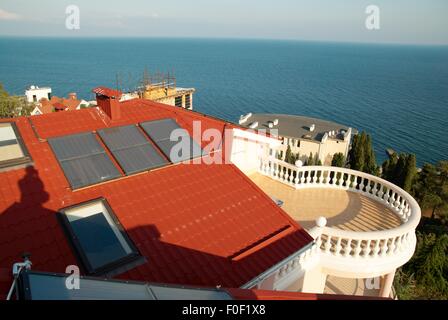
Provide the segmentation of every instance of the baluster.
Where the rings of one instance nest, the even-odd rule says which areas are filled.
[[[388,187],[385,187],[385,191],[384,194],[383,199],[387,204],[390,196],[389,195],[389,191],[390,191]]]
[[[368,258],[370,256],[371,248],[371,240],[369,240],[371,239],[367,240],[366,245],[364,248],[363,252],[363,256],[366,258]]]
[[[348,257],[350,254],[352,249],[351,247],[352,239],[348,239],[347,242],[344,252],[344,257]]]
[[[373,257],[377,257],[379,252],[380,252],[380,243],[379,245],[380,240],[378,239],[373,241],[375,241],[375,243],[373,251]]]
[[[374,185],[373,190],[372,188],[372,193],[373,197],[377,197],[378,187],[377,189],[378,183],[379,182],[375,182]]]
[[[388,253],[389,256],[395,253],[396,246],[396,242],[398,238],[396,237],[391,239],[391,242]]]
[[[396,194],[395,190],[394,192],[393,190],[392,193],[391,197],[390,197],[388,202],[389,206],[394,207],[395,200]]]
[[[288,183],[289,179],[289,169],[285,167],[284,170],[283,168],[284,174],[283,181],[286,183]]]
[[[325,253],[329,253],[331,248],[331,237],[332,236],[328,235],[326,240],[325,247]]]
[[[340,255],[341,247],[342,249],[341,244],[342,238],[340,237],[338,237],[337,240],[336,244],[335,249],[334,255],[338,256]]]
[[[378,193],[376,194],[377,198],[379,198],[381,201],[383,198],[384,193],[383,191],[384,187],[383,185],[379,183],[378,185],[379,185]]]
[[[370,180],[366,178],[367,183],[366,184],[366,188],[365,192],[369,194],[370,194],[371,186],[371,182]]]
[[[364,190],[363,190],[365,185],[364,184],[364,178],[361,177],[361,181],[359,185],[359,190],[360,192],[364,192]]]
[[[354,252],[354,257],[358,258],[360,255],[361,250],[361,246],[362,240],[356,240],[356,246]]]
[[[384,239],[384,241],[381,241],[382,245],[381,246],[381,251],[380,256],[382,257],[386,255],[388,248],[388,239]]]

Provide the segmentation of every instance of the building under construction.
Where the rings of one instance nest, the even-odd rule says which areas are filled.
[[[150,76],[146,71],[143,78],[143,86],[139,87],[138,93],[139,97],[149,100],[166,104],[191,110],[193,109],[193,94],[196,90],[193,88],[177,88],[175,76],[169,74],[159,73]]]

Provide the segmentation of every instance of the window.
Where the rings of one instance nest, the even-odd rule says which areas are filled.
[[[106,153],[104,149],[92,133],[83,133],[74,135],[48,139],[48,141],[54,152],[70,184],[73,189],[79,188],[113,179],[122,176]]]
[[[37,102],[37,96],[35,95],[33,95],[33,101],[36,102]]]
[[[175,97],[175,106],[178,107],[182,107],[182,96],[177,96],[179,97]]]
[[[185,96],[185,108],[190,109],[191,107],[191,96],[192,95],[188,94],[186,95]]]
[[[137,265],[131,263],[141,258],[137,250],[122,228],[112,210],[104,199],[95,200],[61,210],[61,216],[63,224],[76,251],[76,252],[88,274],[111,274],[112,272],[121,273],[130,269],[129,266],[134,267]]]
[[[0,168],[3,168],[18,165],[25,164],[32,161],[25,146],[23,142],[19,132],[14,122],[4,122],[0,124]]]
[[[98,131],[99,135],[122,167],[126,174],[131,174],[159,167],[169,163],[165,160],[135,125],[131,125],[127,126],[109,128]]]

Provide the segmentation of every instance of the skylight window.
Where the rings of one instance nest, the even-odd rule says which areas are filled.
[[[79,188],[106,181],[119,177],[121,175],[104,149],[92,133],[84,133],[73,135],[48,139],[48,141],[54,152],[70,184],[73,189]]]
[[[119,273],[127,271],[130,265],[135,266],[134,262],[140,257],[139,253],[121,226],[118,220],[104,199],[99,199],[61,210],[61,215],[63,224],[70,236],[70,239],[85,269],[88,274],[109,274],[112,272]]]
[[[19,132],[14,122],[4,122],[0,124],[0,168],[8,167],[27,163],[31,160],[27,150],[22,140]]]

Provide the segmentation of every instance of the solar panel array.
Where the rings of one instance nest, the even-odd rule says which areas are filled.
[[[120,176],[120,173],[95,137],[92,133],[83,133],[79,134],[49,139],[48,141],[54,152],[72,188],[75,189],[116,178]]]
[[[186,130],[180,127],[174,119],[170,118],[146,122],[139,124],[150,138],[149,140],[137,126],[131,125],[102,129],[97,132],[120,166],[127,175],[163,166],[170,163],[176,163],[202,156],[203,152],[199,144],[194,141]],[[93,133],[89,132],[49,139],[48,141],[54,152],[72,188],[75,189],[113,179],[122,175]],[[151,139],[170,162],[166,160],[151,143]]]
[[[180,162],[201,156],[203,152],[201,148],[191,137],[185,129],[182,129],[174,119],[164,119],[141,123],[140,125],[171,162],[176,163]],[[173,132],[177,133],[172,138],[171,135]],[[185,145],[181,144],[182,141]]]
[[[139,130],[136,126],[132,125],[105,129],[97,131],[102,139],[127,175],[151,169],[162,166],[168,163],[149,142]]]

